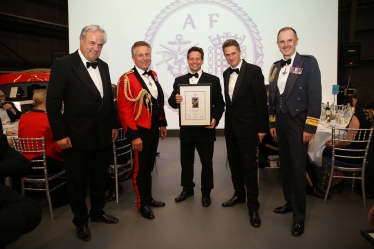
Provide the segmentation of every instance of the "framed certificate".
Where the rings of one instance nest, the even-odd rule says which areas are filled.
[[[374,230],[360,230],[362,236],[370,243],[374,246]]]
[[[180,126],[209,126],[211,123],[211,88],[213,84],[209,83],[197,84],[183,84],[179,85],[179,94],[183,97],[183,101],[180,103],[179,112]]]

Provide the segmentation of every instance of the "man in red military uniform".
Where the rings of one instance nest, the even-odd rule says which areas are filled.
[[[164,109],[164,98],[163,91],[158,81],[157,74],[153,71],[148,69],[151,63],[151,47],[147,42],[139,41],[134,43],[131,50],[135,67],[121,76],[118,83],[118,112],[122,126],[128,138],[131,142],[134,153],[134,162],[133,183],[137,199],[137,207],[140,211],[143,217],[149,219],[154,219],[155,217],[150,207],[163,207],[166,203],[153,199],[152,194],[152,178],[151,173],[153,169],[159,140],[159,132],[161,135],[161,140],[165,139],[167,132],[166,128],[167,124]]]

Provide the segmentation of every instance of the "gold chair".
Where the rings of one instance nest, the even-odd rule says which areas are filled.
[[[118,205],[119,201],[119,195],[118,184],[119,178],[127,172],[133,169],[133,163],[131,143],[128,143],[124,132],[122,128],[118,129],[118,135],[117,139],[113,142],[113,163],[109,167],[110,172],[115,180],[116,202]],[[127,156],[125,156],[129,154],[130,156],[130,160],[127,160]]]
[[[23,196],[25,194],[25,190],[30,191],[45,191],[49,205],[50,212],[52,221],[54,220],[53,209],[50,193],[59,187],[65,184],[66,180],[51,189],[50,188],[50,181],[54,180],[61,177],[65,175],[65,170],[63,170],[49,174],[47,168],[47,161],[44,137],[40,138],[20,138],[12,137],[13,145],[14,149],[19,152],[23,154],[32,153],[42,153],[43,159],[30,160],[32,166],[32,170],[41,170],[45,171],[43,175],[37,174],[32,174],[27,175],[21,179],[22,192]]]
[[[323,162],[326,167],[322,187],[324,187],[326,176],[329,175],[329,180],[324,200],[324,203],[326,203],[331,186],[332,180],[334,178],[352,179],[352,191],[353,189],[355,180],[360,178],[362,187],[362,194],[364,207],[366,207],[365,184],[365,169],[368,151],[373,131],[373,128],[369,129],[363,129],[341,128],[332,127],[332,157],[323,156]],[[355,149],[349,148],[343,148],[335,147],[336,142],[347,142],[356,144]],[[334,170],[337,170],[345,172],[351,172],[352,176],[346,175],[334,175]],[[340,160],[345,158],[354,159],[358,161],[349,163]],[[331,171],[327,171],[329,167]]]

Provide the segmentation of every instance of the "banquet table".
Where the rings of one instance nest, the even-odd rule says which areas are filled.
[[[331,126],[325,124],[327,123],[319,123],[316,132],[313,136],[312,140],[309,142],[308,151],[308,155],[312,163],[314,163],[316,166],[321,167],[322,165],[322,154],[325,147],[325,142],[330,139],[331,139],[332,130]],[[346,127],[346,124],[338,124],[337,127],[342,128]]]

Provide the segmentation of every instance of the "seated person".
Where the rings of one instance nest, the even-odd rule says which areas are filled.
[[[18,133],[18,138],[39,138],[44,137],[45,141],[47,160],[47,167],[48,173],[58,172],[64,168],[64,164],[62,154],[62,149],[58,146],[56,142],[52,140],[52,134],[49,122],[47,117],[46,110],[46,89],[39,89],[34,91],[33,98],[33,104],[35,107],[30,111],[22,115],[19,122]],[[25,153],[24,155],[28,160],[35,159],[42,159],[42,153]],[[31,174],[44,174],[42,170],[34,170]]]
[[[40,207],[37,202],[16,192],[7,186],[0,183],[0,248],[5,248],[6,245],[16,240],[23,234],[30,232],[39,224],[42,215]],[[0,134],[0,178],[3,179],[8,176],[13,177],[22,177],[30,171],[31,167],[29,161],[16,151],[9,146],[5,135]]]
[[[259,168],[269,167],[268,156],[271,155],[278,155],[278,144],[276,140],[271,136],[269,132],[268,132],[259,146]],[[307,194],[311,195],[318,198],[324,198],[325,192],[318,187],[317,184],[319,180],[317,176],[313,167],[314,166],[307,157],[306,169],[307,187],[306,185],[307,190]],[[330,199],[330,193],[328,197]]]
[[[0,119],[2,123],[2,125],[9,125],[13,122],[14,122],[21,117],[22,113],[15,107],[14,103],[7,101],[6,100],[6,96],[3,90],[0,89]],[[17,135],[15,131],[7,130],[4,127],[3,134],[4,134],[8,135],[7,136]]]
[[[354,108],[355,106],[355,111],[347,127],[347,128],[362,129],[369,129],[374,126],[374,93],[371,89],[365,88],[358,88],[352,95],[352,104]],[[367,198],[373,199],[373,179],[368,178],[366,177],[372,175],[371,171],[373,170],[372,167],[368,167],[367,171],[368,173],[365,178],[366,182],[366,186],[365,186]],[[363,144],[361,143],[340,142],[335,144],[335,148],[336,147],[351,149],[362,149]],[[332,140],[327,140],[325,144],[326,147],[323,153],[324,156],[331,157],[332,151]],[[350,163],[356,163],[358,159],[346,158],[338,158],[337,160]],[[345,185],[345,181],[343,180],[338,183],[337,187],[343,189]],[[374,153],[373,149],[374,147],[370,145],[369,155]],[[373,138],[370,144],[373,145]],[[358,161],[359,163],[362,161]],[[349,153],[346,154],[349,155]]]

